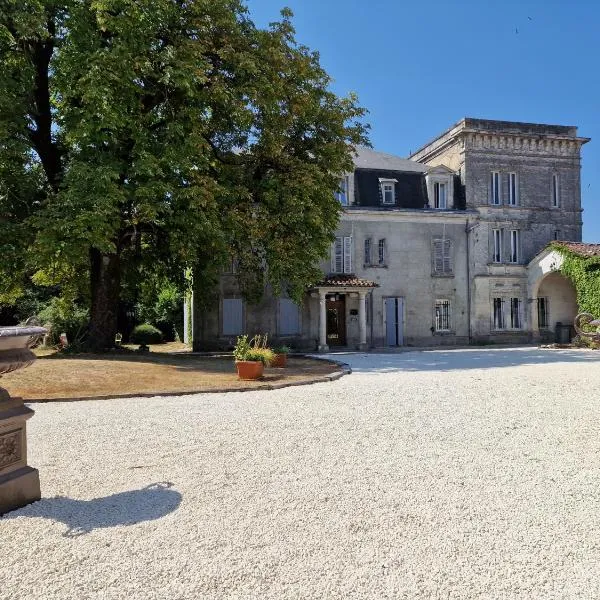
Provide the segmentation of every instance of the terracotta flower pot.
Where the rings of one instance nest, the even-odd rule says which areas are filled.
[[[271,367],[282,368],[286,367],[287,361],[287,356],[286,352],[281,354],[275,354],[275,358],[271,364]]]
[[[264,366],[262,362],[258,361],[235,361],[239,379],[246,380],[255,380],[261,378],[263,375],[264,370]]]

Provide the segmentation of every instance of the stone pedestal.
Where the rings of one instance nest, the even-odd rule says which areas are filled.
[[[27,452],[26,421],[34,415],[33,410],[25,406],[22,398],[11,398],[6,390],[0,387],[0,515],[40,499],[40,485],[38,471],[27,465]],[[28,348],[33,336],[43,335],[47,330],[36,327],[12,327],[10,328],[0,328],[0,375],[25,367],[33,363],[35,356]]]
[[[27,465],[26,421],[33,415],[34,411],[25,406],[21,398],[0,399],[0,515],[40,499],[41,498],[39,476],[37,469],[32,468]]]

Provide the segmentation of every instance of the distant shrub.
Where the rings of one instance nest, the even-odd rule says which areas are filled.
[[[151,344],[157,344],[163,342],[163,333],[156,327],[148,323],[144,323],[135,327],[130,336],[130,342],[144,346]]]

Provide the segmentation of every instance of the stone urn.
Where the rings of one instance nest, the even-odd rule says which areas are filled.
[[[37,470],[27,465],[26,422],[35,412],[24,405],[23,399],[11,397],[6,390],[0,387],[0,515],[40,499],[40,491],[39,474]],[[4,374],[28,366],[34,362],[36,357],[30,349],[31,343],[47,331],[40,327],[0,327],[0,377]]]

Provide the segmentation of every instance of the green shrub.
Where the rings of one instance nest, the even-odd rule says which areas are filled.
[[[273,348],[273,352],[276,354],[287,354],[291,352],[291,348],[285,345]]]
[[[49,300],[45,307],[40,310],[37,316],[42,325],[48,329],[47,344],[54,347],[60,343],[60,334],[66,333],[69,344],[75,347],[80,347],[86,335],[89,319],[89,311],[61,297],[54,297]]]
[[[144,323],[135,327],[130,336],[130,342],[144,346],[151,344],[157,344],[163,342],[163,334],[159,329],[148,323]]]

